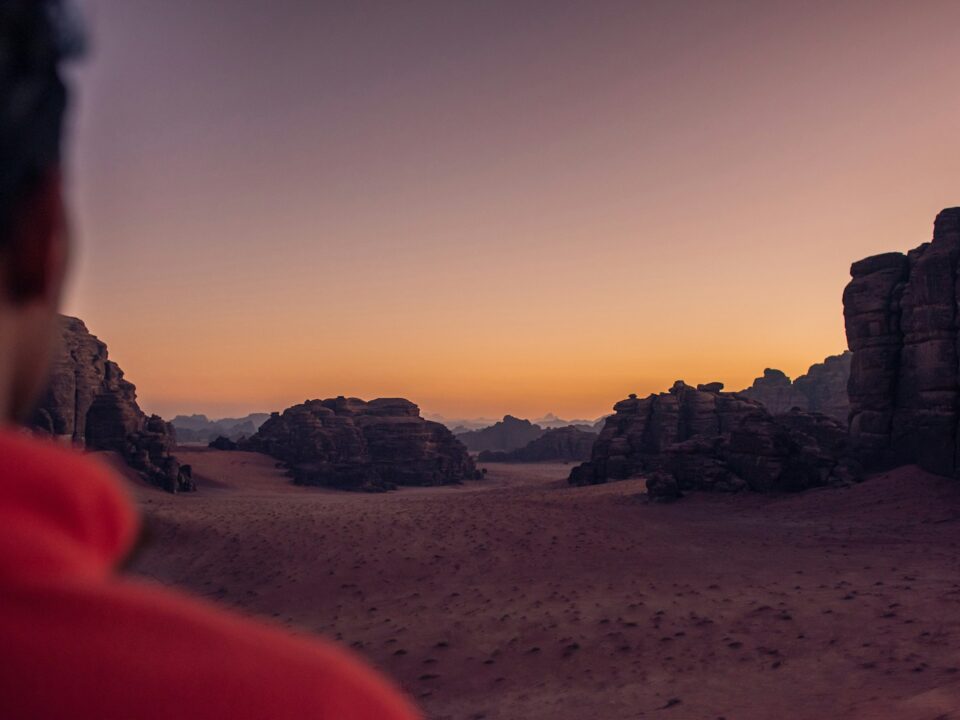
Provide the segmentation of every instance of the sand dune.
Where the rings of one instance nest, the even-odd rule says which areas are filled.
[[[399,680],[433,718],[728,718],[946,718],[960,703],[960,485],[910,468],[876,477],[859,486],[780,498],[753,496],[695,496],[673,505],[649,505],[638,499],[640,481],[572,489],[563,482],[568,465],[489,465],[488,480],[454,488],[408,489],[380,496],[293,487],[268,457],[184,448],[179,459],[195,466],[200,492],[174,497],[139,484],[136,491],[154,534],[152,543],[135,564],[135,572],[293,628],[335,637]]]

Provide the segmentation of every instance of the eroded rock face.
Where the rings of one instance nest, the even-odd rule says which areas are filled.
[[[538,462],[555,461],[566,462],[587,460],[591,454],[592,447],[598,435],[573,426],[548,430],[542,435],[521,448],[508,452],[484,451],[479,454],[478,460],[482,462]]]
[[[824,362],[812,365],[806,374],[791,382],[790,378],[780,370],[766,368],[763,376],[756,379],[752,386],[740,392],[742,396],[759,401],[773,414],[781,414],[795,408],[810,412],[822,413],[844,424],[848,422],[849,406],[847,389],[853,353],[845,352],[839,355],[828,357]]]
[[[457,435],[458,439],[471,451],[496,451],[507,452],[521,448],[541,436],[545,432],[543,428],[525,419],[520,419],[507,414],[502,420],[486,428],[465,432]]]
[[[635,396],[616,404],[593,448],[591,460],[574,469],[569,479],[572,484],[592,484],[641,476],[649,478],[648,491],[653,498],[662,492],[667,500],[690,490],[784,492],[801,490],[855,479],[859,469],[849,457],[846,428],[823,414],[795,410],[775,417],[759,402],[717,389],[717,384],[701,385],[696,389],[678,381],[670,391],[640,399]]]
[[[107,346],[89,332],[83,322],[76,318],[62,316],[58,349],[53,361],[49,383],[38,404],[30,423],[33,428],[85,448],[117,452],[132,467],[154,483],[172,492],[194,490],[194,486],[189,466],[181,466],[171,453],[176,441],[173,429],[158,416],[147,417],[137,403],[135,386],[124,378],[124,374],[117,364],[109,360]]]
[[[287,464],[295,481],[300,484],[329,486],[353,490],[376,491],[388,490],[400,485],[440,485],[457,483],[478,477],[475,466],[466,449],[446,427],[438,423],[424,420],[415,404],[404,399],[379,399],[368,402],[354,398],[339,397],[325,400],[311,400],[271,415],[254,436],[239,443],[239,448],[268,454]]]
[[[958,358],[958,307],[960,292],[957,275],[960,270],[960,207],[943,210],[935,219],[933,239],[906,254],[887,253],[856,262],[851,267],[852,279],[844,291],[844,313],[848,343],[853,355],[848,391],[851,405],[850,431],[856,450],[867,465],[878,468],[914,463],[936,474],[956,476],[960,473],[958,458],[958,422],[960,418],[960,362]]]

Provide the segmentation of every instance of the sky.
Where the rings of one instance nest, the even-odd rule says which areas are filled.
[[[951,1],[524,1],[319,2],[315,0],[87,0],[93,52],[76,73],[68,180],[77,249],[65,310],[84,319],[136,386],[143,409],[164,416],[200,411],[214,417],[280,409],[308,398],[402,396],[445,416],[598,417],[624,396],[665,390],[677,379],[743,388],[770,366],[796,377],[811,364],[846,348],[840,299],[852,261],[874,253],[911,248],[929,239],[935,212],[960,203],[960,96],[956,41],[960,4]]]

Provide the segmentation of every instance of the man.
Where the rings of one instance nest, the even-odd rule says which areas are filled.
[[[58,2],[39,0],[0,0],[0,421],[0,683],[0,718],[184,719],[241,720],[246,718],[360,720],[407,720],[418,716],[401,694],[343,650],[234,616],[215,607],[121,576],[116,569],[130,550],[139,530],[135,512],[111,471],[92,459],[12,430],[14,421],[25,414],[43,383],[66,265],[68,242],[61,199],[60,140],[66,93],[57,66],[80,47],[69,17]]]

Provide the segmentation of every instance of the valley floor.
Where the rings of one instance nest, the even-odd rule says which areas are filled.
[[[245,612],[256,613],[291,628],[336,637],[400,682],[432,718],[480,719],[797,718],[947,718],[960,703],[960,485],[907,467],[848,489],[816,491],[792,497],[693,496],[671,505],[645,504],[640,480],[586,488],[567,487],[565,465],[489,465],[488,479],[456,488],[408,489],[378,496],[293,487],[268,457],[183,448],[178,457],[193,466],[201,487],[196,494],[172,496],[139,484],[135,489],[154,538],[135,565],[136,572]]]

